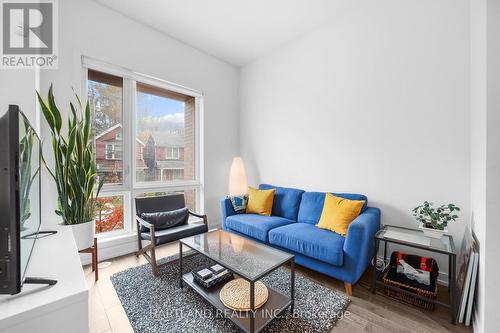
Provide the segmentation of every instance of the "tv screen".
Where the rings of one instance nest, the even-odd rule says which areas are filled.
[[[19,108],[11,105],[7,113],[0,118],[0,134],[3,143],[0,147],[1,178],[0,191],[0,209],[1,213],[0,224],[0,294],[14,294],[20,292],[41,223],[40,188],[41,154],[40,141],[34,129]]]

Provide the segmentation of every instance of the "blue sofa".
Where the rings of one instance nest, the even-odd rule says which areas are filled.
[[[366,201],[361,213],[350,225],[346,237],[333,232],[315,227],[321,215],[324,202],[325,192],[308,192],[298,189],[279,187],[266,184],[260,184],[259,189],[276,189],[271,216],[264,216],[253,214],[235,213],[230,200],[226,198],[221,201],[222,215],[222,225],[223,229],[272,246],[288,252],[294,254],[296,263],[334,278],[344,281],[347,295],[352,293],[352,285],[357,282],[368,266],[374,255],[374,235],[380,228],[381,213],[379,209],[367,206],[367,197],[359,194],[333,193],[337,196],[349,199]]]

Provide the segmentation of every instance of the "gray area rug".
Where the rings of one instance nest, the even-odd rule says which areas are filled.
[[[160,276],[155,278],[152,274],[149,264],[136,267],[114,274],[111,280],[135,332],[147,333],[180,332],[200,332],[219,333],[240,332],[239,328],[192,290],[185,284],[182,290],[179,286],[178,263],[178,255],[161,260],[169,263],[160,272]],[[289,309],[283,312],[280,317],[271,322],[263,331],[269,333],[290,333],[329,332],[342,316],[350,301],[346,295],[323,286],[309,279],[300,272],[296,272],[296,291],[295,310],[293,316]],[[289,296],[290,279],[289,270],[281,267],[261,280],[267,285]],[[183,259],[183,271],[187,272],[207,265],[212,262],[200,254]]]

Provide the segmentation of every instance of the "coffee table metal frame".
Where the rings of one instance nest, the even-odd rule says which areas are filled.
[[[404,232],[418,232],[423,235],[422,231],[415,229],[391,225],[386,225],[378,231],[375,236],[375,253],[378,253],[380,242],[384,242],[384,261],[388,261],[388,243],[396,244],[428,251],[448,256],[448,290],[450,299],[450,303],[446,303],[418,295],[410,291],[384,283],[382,277],[386,270],[380,271],[374,268],[372,275],[372,280],[371,285],[372,293],[376,293],[377,287],[375,286],[380,285],[386,288],[406,294],[410,295],[415,298],[443,306],[450,309],[450,321],[452,324],[456,324],[457,301],[456,280],[456,253],[453,238],[451,235],[444,235],[443,237],[449,237],[449,250],[444,250],[431,246],[427,246],[412,242],[399,239],[387,238],[384,236],[386,231],[390,229],[395,229]]]
[[[209,297],[207,291],[193,280],[190,273],[183,274],[183,245],[197,252],[214,261],[220,265],[231,271],[236,275],[248,281],[250,285],[250,307],[251,311],[245,312],[240,312],[240,315],[245,316],[248,314],[250,320],[248,325],[243,322],[233,315],[228,317],[232,321],[245,332],[250,333],[254,333],[259,332],[272,321],[275,317],[280,315],[290,305],[290,310],[293,314],[294,309],[295,293],[295,256],[290,254],[286,260],[279,261],[273,266],[254,277],[248,277],[244,272],[239,270],[238,267],[232,267],[223,261],[215,257],[191,247],[184,241],[195,236],[179,240],[179,257],[180,287],[182,290],[184,282],[185,283],[212,305],[221,310],[226,310],[226,307],[214,301],[213,297]],[[272,309],[275,316],[269,318],[262,323],[260,327],[256,327],[255,320],[255,316],[258,310],[255,309],[255,293],[254,286],[256,282],[287,263],[290,263],[290,296],[286,302],[281,302],[276,309]],[[269,293],[269,297],[280,293],[268,287]],[[259,246],[268,246],[263,244],[245,238],[246,241],[254,242]],[[212,230],[207,233],[213,232],[219,230]]]

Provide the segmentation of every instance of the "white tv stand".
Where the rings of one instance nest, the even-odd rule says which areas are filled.
[[[88,333],[88,289],[73,235],[71,229],[62,226],[58,226],[52,229],[59,231],[57,234],[37,239],[25,276],[53,279],[58,280],[57,284],[52,286],[24,284],[21,293],[12,296],[0,295],[0,332],[18,333],[41,332],[59,332]]]

